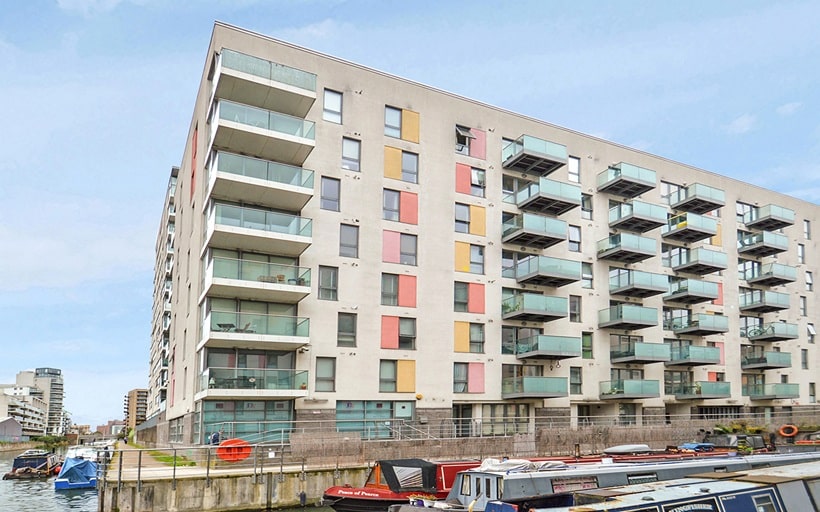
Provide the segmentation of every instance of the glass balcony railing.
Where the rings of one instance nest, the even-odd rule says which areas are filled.
[[[524,230],[533,233],[541,234],[546,237],[560,239],[566,239],[567,235],[567,222],[551,217],[529,213],[522,213],[503,223],[502,228],[502,237],[506,237],[518,231]]]
[[[782,283],[795,281],[797,278],[797,268],[779,263],[772,262],[744,272],[741,278],[746,280],[753,281],[772,279]]]
[[[657,325],[658,319],[658,312],[657,308],[652,308],[627,304],[621,304],[600,310],[598,314],[599,325],[614,322],[624,322],[635,323],[645,325]]]
[[[314,171],[291,165],[233,154],[219,151],[217,155],[216,166],[217,171],[283,184],[309,188],[314,188]]]
[[[520,293],[503,300],[501,304],[503,314],[512,313],[518,311],[541,312],[545,315],[550,316],[566,316],[568,313],[568,299],[565,297],[560,297],[546,296],[533,293]]]
[[[719,287],[718,283],[693,279],[684,279],[677,281],[673,281],[669,283],[669,292],[666,296],[672,296],[684,293],[697,296],[718,298],[719,294]]]
[[[695,329],[714,332],[724,332],[728,331],[729,321],[728,317],[721,315],[715,315],[703,313],[697,313],[688,318],[677,318],[665,323],[665,328],[674,331],[681,331]]]
[[[534,396],[566,396],[568,393],[568,378],[558,377],[524,376],[525,377],[507,377],[502,379],[502,395],[517,394],[530,394]]]
[[[304,286],[310,286],[311,268],[250,260],[214,257],[212,261],[213,273],[213,278],[220,278],[295,285]]]
[[[609,278],[609,290],[615,290],[630,287],[667,290],[669,286],[668,276],[661,274],[657,274],[636,270],[629,269],[624,272],[619,272]]]
[[[740,239],[738,243],[738,250],[742,252],[749,250],[754,246],[761,245],[767,246],[784,251],[789,249],[788,238],[784,235],[777,233],[766,231],[750,234]]]
[[[568,155],[566,146],[527,135],[522,136],[506,145],[502,150],[501,160],[504,162],[510,158],[524,151],[543,155],[553,160],[566,162]]]
[[[558,354],[571,354],[580,357],[582,348],[581,339],[577,337],[546,335],[538,335],[521,339],[516,342],[516,355],[526,354],[534,352],[543,352],[549,354],[553,353]]]
[[[715,205],[721,205],[725,204],[725,192],[719,189],[698,183],[696,183],[677,190],[668,196],[668,204],[673,205],[681,203],[687,200],[700,199]]]
[[[634,358],[641,360],[668,361],[671,356],[670,346],[662,343],[646,343],[639,342],[628,345],[610,348],[610,359]]]
[[[753,290],[739,295],[739,306],[741,309],[746,308],[752,308],[760,306],[768,306],[780,309],[788,309],[790,304],[789,297],[787,293],[776,292],[768,290]]]
[[[773,367],[786,368],[791,367],[791,353],[787,352],[767,351],[753,351],[746,351],[742,354],[741,365],[743,367],[757,365],[763,365]]]
[[[582,194],[579,186],[548,179],[546,178],[540,178],[537,182],[533,182],[526,187],[518,191],[515,196],[515,203],[520,206],[531,198],[539,196],[546,196],[560,200],[564,202],[580,205]]]
[[[223,67],[239,71],[262,78],[271,80],[314,92],[316,91],[316,75],[308,72],[249,55],[228,49],[223,49],[221,55],[221,63]]]
[[[760,326],[754,326],[750,327],[745,330],[745,335],[748,339],[753,341],[759,339],[772,339],[777,340],[796,339],[799,337],[798,330],[799,324],[782,322],[777,321],[764,324]]]
[[[728,258],[726,253],[710,250],[699,247],[687,251],[681,252],[680,256],[672,259],[670,263],[673,269],[694,265],[700,265],[718,269],[724,269],[728,267]]]
[[[710,347],[689,345],[687,346],[675,346],[671,347],[670,356],[671,361],[692,361],[703,362],[703,364],[719,364],[720,360],[720,349],[716,347]]]
[[[224,100],[219,100],[219,119],[251,126],[292,136],[314,140],[315,136],[315,123],[300,118]]]
[[[653,254],[657,252],[657,241],[654,239],[640,236],[628,233],[619,233],[598,241],[596,245],[598,254],[614,249],[619,249],[627,251]]]
[[[200,391],[207,389],[232,390],[303,390],[307,388],[309,372],[301,370],[279,369],[224,368],[211,367],[200,375]]]
[[[639,217],[645,219],[651,219],[657,221],[658,225],[666,223],[668,215],[667,208],[659,205],[637,201],[633,201],[630,203],[621,203],[609,209],[609,221],[610,225],[622,219],[632,216]]]
[[[615,396],[656,397],[660,395],[660,390],[659,381],[655,380],[614,380],[610,381],[602,381],[599,385],[600,396]]]
[[[709,217],[687,212],[669,218],[666,226],[663,226],[661,230],[662,235],[682,230],[695,230],[703,232],[713,233],[717,233],[717,221]]]
[[[622,162],[600,173],[597,177],[596,183],[599,188],[604,185],[614,180],[621,178],[645,183],[654,188],[657,180],[655,171],[643,168],[627,163]]]
[[[773,383],[771,384],[747,384],[742,387],[742,394],[753,398],[757,397],[772,398],[799,398],[799,385],[796,383]]]
[[[794,210],[771,204],[758,208],[754,208],[743,216],[743,222],[746,224],[752,224],[761,219],[764,219],[772,217],[780,219],[785,223],[790,225],[794,223],[795,218],[795,214]]]
[[[211,332],[228,332],[251,333],[262,335],[309,338],[310,318],[241,312],[230,312],[213,310],[209,316],[209,327]]]
[[[516,277],[520,279],[525,276],[536,274],[552,276],[565,278],[574,281],[580,280],[581,276],[581,262],[545,256],[529,257],[516,265]]]
[[[259,230],[283,234],[312,237],[312,220],[304,217],[252,208],[218,203],[212,209],[216,224]]]
[[[705,397],[727,397],[731,396],[731,382],[698,381],[693,383],[677,384],[672,386],[670,394],[679,395],[694,396],[701,395]]]

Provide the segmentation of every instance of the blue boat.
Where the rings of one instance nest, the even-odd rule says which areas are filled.
[[[26,451],[14,458],[13,464],[11,470],[3,476],[3,480],[45,478],[52,476],[58,463],[57,457],[54,453],[43,450],[36,449],[26,450]]]
[[[58,475],[55,481],[55,490],[86,489],[91,489],[96,488],[97,480],[97,462],[82,458],[69,457],[71,458],[66,458]]]

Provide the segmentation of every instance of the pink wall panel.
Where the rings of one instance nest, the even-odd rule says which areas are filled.
[[[720,360],[719,364],[724,365],[725,363],[725,359],[724,342],[716,342],[715,345],[720,351]]]
[[[712,303],[716,305],[723,305],[723,283],[717,283],[718,287],[718,298],[713,300]]]
[[[400,262],[400,233],[398,232],[389,231],[385,230],[383,233],[383,262],[398,263]]]
[[[468,392],[473,393],[483,393],[485,390],[485,378],[484,363],[468,363]]]
[[[408,275],[399,275],[398,280],[398,305],[406,307],[416,307],[417,280],[416,276]]]
[[[485,131],[472,128],[471,131],[475,138],[471,141],[470,148],[470,156],[481,159],[486,159],[486,133]]]
[[[418,194],[407,192],[400,192],[400,222],[411,224],[418,224]]]
[[[485,313],[485,290],[483,284],[474,283],[470,283],[468,287],[468,312],[481,314]]]
[[[464,164],[456,163],[455,182],[455,189],[457,193],[471,194],[471,166]]]
[[[381,335],[381,348],[390,349],[398,349],[399,325],[399,318],[392,316],[382,316]]]

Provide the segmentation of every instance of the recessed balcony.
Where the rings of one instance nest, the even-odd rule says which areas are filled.
[[[664,293],[669,290],[668,276],[630,269],[619,269],[615,274],[610,276],[609,283],[610,295],[622,295],[639,298],[644,298]]]
[[[633,380],[624,380],[602,381],[599,385],[599,398],[602,400],[614,400],[631,399],[654,398],[660,397],[660,384],[658,380]]]
[[[209,169],[210,187],[210,198],[270,206],[281,210],[300,211],[313,196],[314,188],[314,172],[300,167],[219,151]]]
[[[298,303],[311,292],[311,272],[309,268],[241,259],[234,259],[214,256],[206,269],[203,294],[212,297],[223,297],[292,304]]]
[[[568,299],[565,297],[556,297],[546,296],[534,293],[525,292],[521,292],[502,301],[501,305],[502,309],[502,319],[507,320],[513,320],[546,322],[567,317],[568,313]]]
[[[312,244],[312,223],[311,219],[289,214],[260,209],[220,203],[214,203],[209,212],[206,235],[208,246],[263,253],[269,253],[286,256],[298,256]]]
[[[668,216],[667,208],[662,206],[638,201],[633,201],[629,203],[621,203],[609,209],[609,226],[614,229],[620,229],[642,233],[657,228],[666,224]]]
[[[616,346],[610,349],[610,362],[614,364],[627,363],[640,364],[644,364],[669,361],[671,357],[670,346],[662,343],[649,343],[637,342],[628,344]]]
[[[521,210],[555,216],[562,214],[580,206],[582,196],[580,187],[544,178],[540,178],[539,180],[518,191],[515,195],[515,202]]]
[[[503,223],[502,228],[502,242],[540,249],[544,249],[567,240],[567,223],[555,218],[524,212]]]
[[[799,338],[798,329],[798,324],[782,322],[771,322],[762,325],[748,328],[745,333],[748,340],[753,341],[770,342],[790,340]]]
[[[212,80],[215,85],[215,96],[299,117],[305,117],[316,100],[316,75],[308,72],[224,48],[217,57]]]
[[[596,246],[598,259],[604,259],[626,263],[635,263],[657,255],[657,241],[654,239],[640,236],[629,233],[619,233],[598,241]]]
[[[712,399],[731,398],[731,382],[725,382],[701,381],[697,381],[692,384],[681,384],[673,386],[672,391],[676,400],[693,400]]]
[[[621,163],[611,166],[597,176],[597,191],[625,197],[635,197],[655,188],[657,183],[656,172],[645,168],[622,162]]]
[[[688,304],[694,304],[704,302],[712,301],[719,298],[719,288],[718,283],[689,279],[684,279],[670,282],[669,291],[663,298],[664,301],[674,302]]]
[[[797,277],[797,268],[779,263],[768,263],[761,266],[757,272],[748,272],[745,277],[748,283],[765,286],[775,286],[796,281]]]
[[[310,319],[301,317],[228,311],[220,311],[212,310],[206,317],[204,324],[204,340],[198,349],[205,345],[214,348],[230,348],[239,346],[250,349],[292,351],[303,347],[309,344]]]
[[[546,176],[566,164],[568,159],[566,146],[527,135],[522,136],[510,143],[502,149],[502,166],[507,169],[515,170],[527,173],[534,173],[542,176]]]
[[[720,349],[716,347],[712,347],[689,345],[683,346],[671,346],[670,360],[665,363],[666,366],[685,366],[689,367],[693,366],[710,365],[720,364],[721,358]]]
[[[799,398],[799,385],[796,383],[773,383],[771,384],[750,384],[742,387],[742,394],[749,397],[754,400],[789,399],[794,399]]]
[[[621,304],[600,310],[598,314],[598,327],[602,328],[632,330],[652,327],[658,325],[658,309],[628,304]]]
[[[789,295],[785,293],[776,292],[768,290],[753,290],[739,295],[739,309],[741,312],[764,313],[789,309],[790,305]]]
[[[725,194],[723,190],[697,183],[685,187],[680,189],[668,197],[669,203],[672,208],[676,210],[685,211],[697,214],[704,214],[721,207],[725,205]]]
[[[680,257],[675,259],[671,263],[672,269],[677,272],[684,272],[699,275],[704,275],[723,270],[728,269],[728,258],[726,253],[719,252],[699,247],[681,253]]]
[[[775,231],[793,225],[795,218],[795,212],[787,208],[771,204],[761,207],[752,209],[752,211],[744,215],[744,222],[748,228],[757,229],[767,231]]]
[[[557,360],[578,357],[582,356],[582,343],[580,337],[576,337],[545,335],[537,335],[532,337],[518,340],[516,344],[516,357],[519,359],[536,359]]]
[[[568,396],[568,378],[557,377],[523,376],[521,377],[508,377],[502,379],[502,389],[501,391],[502,399],[541,399],[565,397]]]
[[[744,350],[741,359],[741,370],[761,370],[791,368],[791,354],[787,352],[766,351],[758,350]]]
[[[769,256],[787,251],[789,247],[788,238],[784,235],[766,231],[758,233],[750,234],[740,239],[738,243],[738,253],[740,254],[758,257],[762,257]]]
[[[515,268],[515,277],[517,282],[521,284],[546,286],[553,287],[559,287],[581,280],[581,262],[544,256],[531,257],[519,262]]]
[[[703,336],[724,333],[729,331],[729,319],[725,316],[702,313],[692,314],[690,318],[678,319],[673,320],[670,324],[664,327],[668,330],[672,330],[675,334],[684,335],[694,335]]]
[[[315,146],[315,123],[299,118],[225,100],[218,100],[211,120],[212,132],[212,143],[215,148],[223,148],[234,152],[294,165],[302,165]]]
[[[220,368],[212,367],[205,370],[200,376],[195,400],[212,399],[237,399],[244,400],[287,399],[306,398],[309,372],[304,370],[264,369],[238,368]]]
[[[717,222],[715,219],[688,212],[670,217],[667,223],[662,229],[661,234],[664,239],[673,240],[684,243],[692,243],[709,238],[717,234]]]

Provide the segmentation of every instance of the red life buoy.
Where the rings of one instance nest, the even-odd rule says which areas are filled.
[[[778,433],[783,437],[793,437],[797,435],[798,431],[798,427],[790,424],[782,425],[778,431]]]
[[[235,438],[222,441],[216,451],[217,457],[227,462],[235,462],[243,460],[250,456],[252,452],[252,448],[247,441],[241,439]]]

